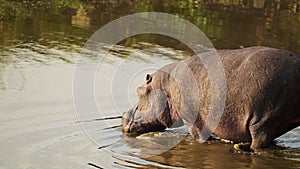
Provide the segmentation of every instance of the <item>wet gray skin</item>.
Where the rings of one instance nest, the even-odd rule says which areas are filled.
[[[133,108],[123,114],[122,122],[123,124],[123,131],[126,133],[144,133],[154,131],[152,132],[159,131],[163,131],[165,128],[170,127],[176,122],[178,127],[183,124],[181,120],[176,115],[172,118],[171,114],[173,109],[167,98],[165,92],[156,87],[157,83],[153,82],[153,75],[146,75],[146,83],[142,86],[138,87],[137,90],[139,100],[137,105]]]
[[[227,81],[227,91],[225,108],[220,121],[215,130],[210,132],[223,139],[230,140],[234,142],[250,142],[251,150],[257,150],[268,147],[274,139],[300,125],[300,57],[292,53],[284,50],[280,50],[266,47],[252,47],[248,48],[235,50],[225,50],[217,51],[220,57],[223,65]],[[188,126],[191,136],[197,140],[202,138],[201,132],[210,109],[212,92],[210,78],[206,70],[199,57],[195,56],[186,60],[168,65],[160,69],[152,75],[147,75],[146,79],[146,83],[137,89],[139,100],[135,107],[123,115],[123,131],[126,133],[143,133],[153,131],[161,131],[177,123],[182,126],[182,121]],[[191,89],[189,82],[180,79],[188,74],[180,68],[179,64],[184,64],[188,66],[196,81],[198,86],[197,90]],[[196,112],[191,109],[192,101],[200,99],[200,103]],[[189,98],[189,102],[180,102],[185,97]],[[183,83],[184,89],[180,88],[177,82]],[[190,91],[199,92],[200,95],[193,95]],[[209,57],[210,53],[201,54]],[[209,130],[213,126],[208,126]],[[193,98],[199,96],[200,98]]]

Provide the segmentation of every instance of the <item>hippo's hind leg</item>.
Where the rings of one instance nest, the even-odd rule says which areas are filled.
[[[250,133],[252,138],[252,140],[250,148],[255,151],[257,151],[268,147],[272,142],[274,138],[273,131],[273,126],[268,126],[268,124],[266,123],[261,123],[259,122],[255,124],[249,126]]]

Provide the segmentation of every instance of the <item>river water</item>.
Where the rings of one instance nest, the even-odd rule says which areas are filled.
[[[235,151],[232,144],[227,144],[216,141],[210,141],[202,144],[192,141],[185,128],[172,129],[144,137],[124,136],[120,128],[122,112],[128,110],[136,101],[136,87],[143,83],[146,74],[153,72],[161,66],[192,56],[194,52],[185,45],[177,40],[161,35],[149,34],[139,35],[125,39],[116,45],[104,44],[111,51],[104,56],[105,51],[100,49],[96,56],[91,53],[82,54],[86,41],[99,29],[106,24],[120,17],[139,12],[163,12],[176,15],[193,23],[207,35],[216,49],[241,48],[249,46],[262,45],[284,49],[300,54],[300,1],[243,1],[182,1],[138,1],[134,0],[114,1],[77,1],[62,0],[12,1],[0,0],[0,137],[0,168],[6,169],[15,168],[159,168],[300,168],[300,128],[295,129],[276,140],[277,147],[270,148],[259,154],[246,154]],[[98,116],[93,116],[91,108],[84,112],[75,109],[73,88],[76,65],[83,62],[93,64],[99,64],[94,76],[93,98],[97,105]],[[79,103],[84,106],[91,104],[89,100],[83,100]],[[196,38],[192,34],[189,38]]]

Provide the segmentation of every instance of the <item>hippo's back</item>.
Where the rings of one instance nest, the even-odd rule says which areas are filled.
[[[265,102],[271,102],[276,99],[283,99],[281,94],[293,94],[295,100],[298,96],[300,87],[298,87],[300,83],[300,57],[288,51],[264,47],[251,47],[249,48],[234,50],[223,50],[218,52],[223,64],[226,76],[228,90],[229,102],[231,99],[238,100],[235,98],[245,98],[253,104],[257,101],[264,99]],[[256,105],[255,110],[264,105]],[[293,100],[290,96],[289,99]],[[276,104],[274,101],[272,104]]]
[[[296,54],[283,50],[275,49],[267,47],[251,47],[247,48],[234,50],[222,50],[218,51],[219,56],[223,64],[224,71],[226,76],[227,92],[226,103],[222,118],[215,132],[216,135],[226,139],[238,141],[251,141],[249,129],[249,125],[257,123],[267,123],[274,124],[274,130],[287,130],[285,126],[294,121],[300,125],[300,114],[298,113],[300,109],[300,58]],[[209,89],[205,90],[201,90],[200,99],[204,104],[200,104],[200,116],[202,112],[208,110],[210,105],[205,97],[212,94],[203,94],[203,92],[212,92]],[[200,58],[196,56],[187,61],[192,68],[194,64],[200,65],[199,72],[194,72],[202,76],[203,69]],[[200,87],[206,85],[200,85],[208,82],[210,78],[200,78],[198,81]],[[277,137],[287,131],[278,131]]]
[[[287,51],[265,47],[252,47],[244,49],[226,51],[220,51],[219,54],[221,59],[222,59],[227,79],[228,94],[224,114],[226,116],[232,117],[232,124],[235,124],[241,128],[236,131],[244,131],[244,133],[249,133],[249,125],[260,123],[273,124],[272,129],[278,132],[275,137],[275,138],[287,131],[278,131],[281,130],[287,130],[289,123],[294,120],[299,119],[300,115],[298,112],[300,109],[300,60],[299,56]],[[226,130],[233,130],[235,129],[230,127]],[[244,137],[240,137],[242,142]],[[233,135],[232,137],[237,137],[237,135]]]

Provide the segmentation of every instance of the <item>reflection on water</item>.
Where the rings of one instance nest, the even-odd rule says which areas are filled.
[[[73,25],[81,27],[88,27],[90,24],[90,19],[87,15],[87,12],[86,11],[82,9],[78,9],[76,13],[76,15],[72,16],[72,23],[71,21],[72,25]]]
[[[51,46],[52,41],[71,43],[81,46],[94,32],[107,23],[122,16],[136,12],[150,11],[165,12],[178,15],[188,20],[200,28],[213,42],[216,48],[238,48],[242,46],[246,46],[263,45],[286,49],[294,52],[299,53],[299,35],[298,31],[300,26],[299,1],[290,1],[285,0],[275,1],[268,0],[260,1],[254,1],[250,0],[240,1],[235,0],[229,1],[166,1],[160,0],[152,2],[150,1],[135,1],[135,0],[99,2],[63,1],[2,1],[0,11],[0,20],[1,24],[0,35],[0,46],[8,46],[20,43],[41,40],[40,45]],[[138,38],[129,39],[123,44],[132,45],[138,40],[146,41],[162,45],[178,48],[174,43],[166,43],[170,40],[160,36],[149,36],[145,35]],[[51,34],[50,39],[44,39],[45,34]]]
[[[131,37],[121,42],[117,45],[103,44],[104,48],[97,51],[84,51],[84,57],[80,53],[87,39],[102,26],[117,18],[133,13],[149,11],[164,12],[177,15],[191,22],[201,29],[210,39],[217,49],[226,48],[238,48],[257,45],[263,45],[285,49],[300,54],[300,1],[280,0],[223,0],[166,1],[162,0],[152,1],[148,0],[142,1],[135,0],[111,1],[55,0],[51,1],[41,0],[36,1],[26,0],[0,0],[0,122],[1,126],[0,149],[0,168],[119,168],[123,167],[132,168],[242,168],[300,168],[300,129],[298,128],[276,140],[276,144],[285,148],[281,149],[270,149],[260,154],[249,155],[235,152],[231,144],[225,144],[214,141],[202,144],[193,142],[184,129],[175,129],[145,137],[138,137],[123,135],[120,128],[120,116],[123,111],[128,109],[136,100],[135,88],[143,82],[145,74],[155,71],[154,65],[162,66],[169,63],[186,58],[193,54],[187,46],[171,38],[159,35],[147,34]],[[72,98],[72,79],[76,62],[97,62],[103,59],[95,79],[95,98],[99,103],[98,107],[101,112],[100,118],[86,118],[79,123],[74,110]],[[139,68],[146,68],[153,67],[145,71],[133,72]],[[136,73],[134,77],[125,76],[127,72]],[[111,49],[108,55],[103,52],[107,47]],[[189,35],[190,38],[197,38],[197,35]],[[88,131],[90,138],[83,131]],[[130,85],[124,82],[129,79]],[[182,25],[177,25],[180,30]]]

